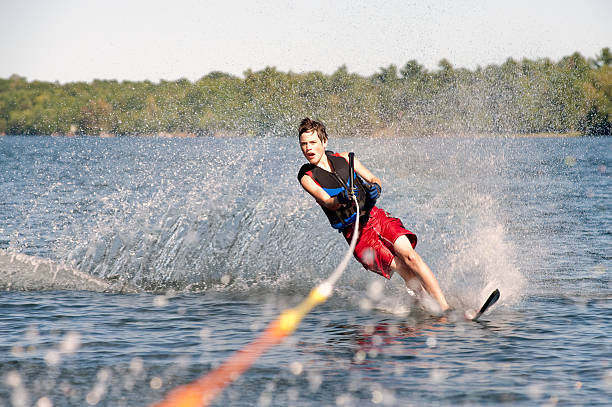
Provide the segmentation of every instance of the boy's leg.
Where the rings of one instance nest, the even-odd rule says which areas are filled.
[[[395,256],[391,264],[392,269],[400,274],[405,281],[407,286],[417,293],[419,290],[414,281],[416,277],[420,286],[432,297],[436,300],[442,311],[446,311],[449,306],[433,273],[428,266],[413,248],[408,238],[402,234],[394,243],[394,248]],[[418,289],[413,289],[413,286]]]

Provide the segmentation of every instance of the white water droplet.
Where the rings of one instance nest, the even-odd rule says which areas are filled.
[[[289,365],[289,367],[291,372],[296,376],[300,375],[301,374],[303,370],[303,366],[302,363],[295,361]]]

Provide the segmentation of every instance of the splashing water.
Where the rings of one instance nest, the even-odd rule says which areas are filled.
[[[135,144],[120,138],[114,143],[100,139],[88,146],[90,154],[79,154],[80,142],[57,151],[56,164],[65,170],[46,171],[57,175],[44,181],[50,186],[45,192],[72,189],[82,198],[58,210],[66,219],[56,226],[52,256],[80,271],[107,281],[124,283],[136,289],[163,290],[169,289],[261,293],[280,290],[289,294],[302,292],[322,278],[344,249],[343,239],[331,231],[316,204],[299,187],[295,175],[303,160],[293,140],[273,138],[243,139],[204,138],[189,141],[163,140],[141,140]],[[462,306],[474,306],[491,286],[503,285],[504,299],[514,301],[520,297],[523,281],[504,222],[506,209],[497,182],[504,177],[509,165],[503,151],[486,149],[486,142],[478,140],[444,141],[433,150],[429,139],[399,139],[389,140],[341,139],[332,141],[330,147],[337,150],[355,150],[359,158],[384,181],[384,194],[379,204],[420,236],[418,249],[434,270],[452,302]],[[346,277],[347,295],[357,298],[376,279],[353,263],[353,276]],[[25,218],[27,223],[40,207],[52,205],[43,193]],[[384,289],[401,298],[406,297],[404,287],[394,283]],[[23,225],[15,229],[15,235],[23,234]],[[83,172],[70,173],[71,166]],[[62,171],[70,174],[68,181]]]
[[[166,157],[162,167],[159,162],[147,168],[150,157],[142,163],[138,174],[101,199],[100,215],[90,224],[63,236],[57,251],[78,269],[106,279],[124,279],[139,287],[153,290],[170,288],[221,289],[225,286],[251,288],[270,280],[282,279],[281,271],[293,265],[289,253],[296,253],[293,237],[296,224],[303,220],[305,204],[303,197],[286,191],[296,186],[287,184],[290,178],[269,167],[270,163],[278,162],[280,157],[265,157],[275,152],[273,143],[262,139],[244,150],[242,140],[210,140],[199,145],[200,149],[175,151],[173,156]]]

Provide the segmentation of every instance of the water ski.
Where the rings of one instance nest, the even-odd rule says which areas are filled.
[[[479,311],[474,315],[470,315],[470,311],[467,311],[465,315],[467,319],[472,321],[476,321],[492,306],[499,300],[500,296],[499,289],[495,289],[490,295],[485,302]]]

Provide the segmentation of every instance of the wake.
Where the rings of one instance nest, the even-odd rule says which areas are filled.
[[[9,291],[42,291],[65,290],[104,292],[133,292],[133,288],[121,282],[111,282],[100,279],[61,263],[57,263],[50,260],[0,249],[0,290]]]

